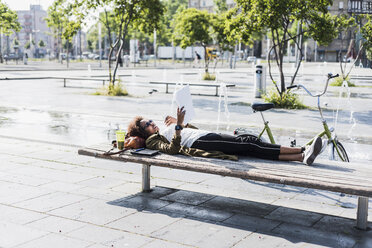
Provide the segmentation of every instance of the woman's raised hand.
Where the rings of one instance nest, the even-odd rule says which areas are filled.
[[[168,116],[166,117],[164,122],[166,126],[168,126],[172,124],[176,124],[177,123],[177,119],[171,116]]]
[[[177,111],[177,125],[183,125],[184,118],[185,116],[186,110],[184,110],[184,107],[179,108],[178,106]]]

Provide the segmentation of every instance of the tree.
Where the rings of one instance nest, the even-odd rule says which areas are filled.
[[[173,38],[178,46],[179,45],[184,49],[189,46],[196,44],[198,44],[204,48],[205,73],[208,73],[209,58],[208,58],[206,50],[207,45],[212,42],[212,24],[211,17],[209,13],[205,11],[201,11],[194,8],[190,8],[184,10],[178,14],[175,20],[175,28]]]
[[[269,68],[269,74],[280,96],[286,93],[285,76],[283,70],[283,59],[286,48],[287,42],[293,41],[298,50],[300,55],[299,63],[296,66],[296,70],[290,83],[293,84],[301,64],[302,52],[302,43],[300,38],[306,34],[311,37],[320,44],[328,44],[338,35],[337,28],[340,23],[340,17],[330,15],[327,7],[332,4],[333,0],[236,0],[237,6],[229,13],[232,17],[227,26],[234,27],[235,33],[240,32],[247,37],[253,37],[254,33],[266,31],[268,36],[271,37],[273,43],[269,51],[269,55],[273,50],[275,63],[279,70],[280,80],[279,84],[272,78],[270,59],[268,56]],[[296,34],[291,33],[291,28],[296,22],[299,23],[300,28]]]
[[[25,44],[24,48],[26,49],[30,49],[31,45],[30,41],[29,41]]]
[[[67,0],[55,0],[51,6],[49,7],[47,12],[48,14],[47,19],[46,17],[47,24],[53,31],[55,37],[57,37],[59,49],[59,57],[62,64],[61,57],[63,41],[67,41],[67,68],[69,64],[68,61],[68,57],[70,46],[70,42],[74,36],[78,31],[81,28],[83,16],[83,8],[82,3],[78,2],[74,3],[70,2]]]
[[[16,12],[12,10],[5,4],[0,0],[0,32],[4,33],[5,35],[9,35],[13,32],[17,32],[19,31],[21,27],[18,21],[18,17]],[[3,58],[1,45],[2,41],[0,36],[0,62],[3,63]]]
[[[39,47],[45,47],[45,42],[41,39],[38,44]]]
[[[118,27],[115,41],[113,38],[112,47],[110,48],[109,61],[114,51],[115,49],[119,55],[123,48],[125,40],[127,37],[129,25],[130,25],[146,33],[152,33],[156,27],[158,29],[159,22],[164,12],[164,6],[160,0],[87,0],[83,1],[76,1],[82,3],[86,10],[91,10],[95,11],[104,8],[112,9],[115,20],[117,20]],[[109,72],[110,83],[113,87],[115,84],[115,78],[119,63],[119,56],[117,56],[114,71],[113,73],[109,62]],[[87,11],[83,15],[88,16]]]
[[[352,30],[354,34],[359,33],[362,35],[362,39],[361,39],[359,44],[355,44],[355,40],[352,39],[348,50],[349,50],[345,57],[346,57],[344,62],[342,56],[341,50],[339,54],[340,67],[343,81],[346,81],[354,66],[360,59],[363,52],[365,51],[368,59],[372,61],[371,51],[372,53],[372,16],[365,14],[363,14],[356,17],[359,23],[365,23],[359,27],[355,28],[355,24]],[[351,52],[354,48],[354,46],[359,46],[359,50],[353,62],[349,68],[349,72],[346,72],[347,58],[351,57]],[[347,31],[351,30],[346,29]]]

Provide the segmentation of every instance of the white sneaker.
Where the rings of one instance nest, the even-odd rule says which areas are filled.
[[[305,150],[304,155],[304,159],[303,161],[305,164],[310,166],[314,161],[317,156],[320,152],[322,148],[322,140],[321,138],[317,136],[314,140],[312,144]]]

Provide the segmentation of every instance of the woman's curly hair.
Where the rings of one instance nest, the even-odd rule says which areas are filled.
[[[131,137],[136,136],[140,137],[144,139],[147,139],[149,136],[145,129],[140,126],[140,123],[144,118],[140,116],[136,116],[129,124],[128,126],[127,133],[126,137]]]

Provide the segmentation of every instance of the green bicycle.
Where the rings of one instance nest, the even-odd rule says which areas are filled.
[[[325,94],[328,87],[329,80],[333,78],[340,76],[338,74],[333,76],[330,72],[323,92],[319,94],[313,95],[310,91],[306,89],[306,87],[300,84],[287,87],[287,89],[298,88],[296,89],[303,88],[306,92],[306,93],[313,97],[317,97],[318,101],[317,102],[318,108],[323,126],[324,130],[316,136],[322,137],[326,137],[328,139],[327,144],[331,146],[330,154],[328,159],[341,161],[346,162],[350,162],[346,151],[344,147],[337,138],[336,134],[332,135],[334,129],[329,127],[326,121],[323,116],[322,110],[320,106],[320,97]],[[266,132],[269,139],[272,144],[276,144],[271,130],[269,126],[269,122],[265,120],[262,112],[269,109],[274,108],[274,103],[253,103],[252,108],[254,112],[260,112],[262,119],[264,123],[264,128],[258,136],[261,140],[263,134]],[[244,132],[240,127],[234,131],[234,134],[240,134]],[[304,145],[311,145],[314,139],[314,137]],[[296,140],[291,142],[291,146],[296,146]]]

